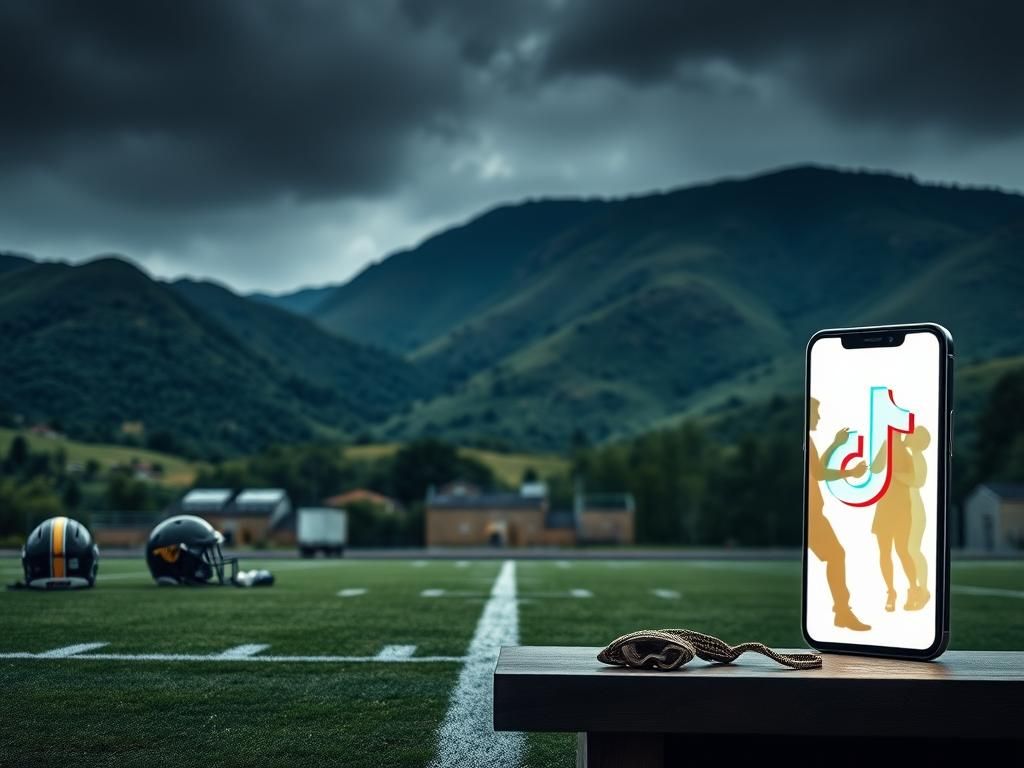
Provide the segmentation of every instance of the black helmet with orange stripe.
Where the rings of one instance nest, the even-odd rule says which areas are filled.
[[[48,519],[36,527],[29,536],[22,550],[22,562],[26,586],[41,589],[59,589],[92,587],[95,583],[99,558],[99,550],[87,528],[76,520],[62,516]]]
[[[224,584],[233,583],[237,574],[237,559],[224,559],[221,547],[225,537],[202,518],[192,515],[178,515],[162,521],[152,530],[147,544],[146,557],[151,574],[158,585],[199,584],[213,583]],[[226,578],[224,570],[228,564],[231,568],[231,574]]]

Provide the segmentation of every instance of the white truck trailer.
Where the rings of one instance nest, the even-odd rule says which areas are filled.
[[[297,510],[297,537],[300,554],[304,557],[314,557],[319,550],[326,556],[342,556],[347,542],[347,513],[343,510],[331,508],[322,508],[304,507]]]

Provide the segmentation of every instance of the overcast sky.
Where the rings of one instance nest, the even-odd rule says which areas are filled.
[[[103,2],[7,0],[0,7],[0,248],[74,262],[111,251],[127,255],[156,275],[212,277],[242,290],[280,290],[347,279],[367,264],[500,202],[543,196],[619,196],[806,162],[911,172],[921,178],[1024,189],[1024,2],[860,2],[847,4],[751,0],[599,0],[278,2],[190,0]]]

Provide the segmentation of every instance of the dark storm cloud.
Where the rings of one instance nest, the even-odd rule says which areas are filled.
[[[389,187],[402,175],[410,138],[436,130],[450,131],[464,105],[460,69],[447,44],[418,30],[390,3],[147,1],[127,0],[123,2],[29,2],[0,4],[0,85],[5,116],[0,122],[0,172],[43,170],[93,192],[135,203],[175,206],[203,203],[237,203],[282,194],[316,198],[372,193]]]
[[[1001,0],[973,2],[887,2],[883,0],[843,3],[813,1],[714,0],[680,1],[666,0],[593,0],[567,4],[552,31],[545,69],[549,75],[606,75],[640,85],[676,80],[693,82],[708,62],[730,65],[741,73],[776,76],[840,119],[864,119],[881,125],[931,128],[960,134],[1013,135],[1024,129],[1024,3]]]
[[[890,169],[933,179],[1024,188],[1024,45],[1019,44],[1024,3],[840,3],[746,0],[223,0],[0,0],[0,247],[75,261],[116,250],[138,259],[156,275],[209,275],[242,288],[276,289],[345,279],[372,261],[496,204],[540,196],[625,195],[804,162]]]

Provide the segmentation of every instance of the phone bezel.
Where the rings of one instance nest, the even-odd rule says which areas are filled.
[[[801,629],[805,640],[811,647],[821,651],[923,660],[932,660],[944,652],[949,643],[949,540],[948,533],[950,500],[951,428],[953,413],[953,383],[954,353],[952,336],[946,328],[934,323],[911,324],[841,328],[820,330],[811,337],[806,346],[803,449],[803,489],[801,613]],[[939,344],[939,395],[940,411],[938,421],[937,521],[935,562],[936,594],[932,596],[935,606],[935,628],[933,644],[924,649],[823,641],[813,639],[807,628],[808,524],[809,468],[807,457],[809,429],[811,354],[814,344],[823,338],[839,338],[869,334],[885,335],[890,332],[904,334],[926,332],[935,336]]]

